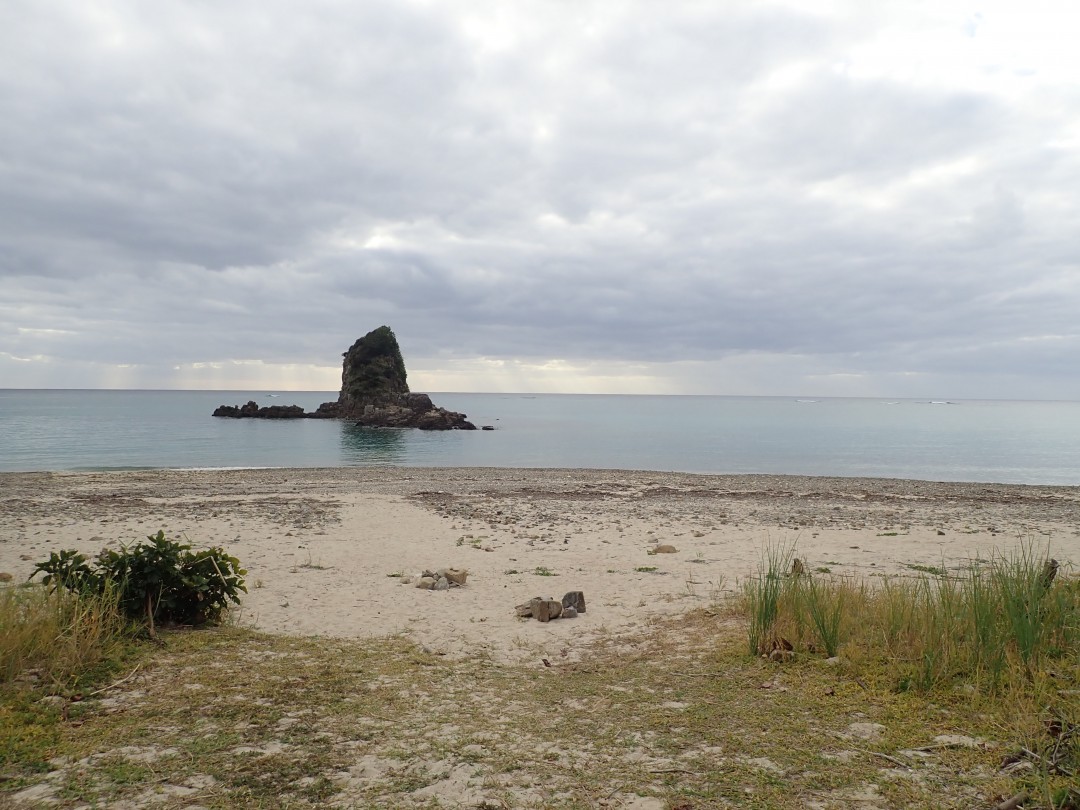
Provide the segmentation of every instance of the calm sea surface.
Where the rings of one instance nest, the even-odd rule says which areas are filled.
[[[721,473],[763,473],[911,478],[929,480],[1080,485],[1080,402],[963,401],[945,404],[911,400],[841,399],[801,400],[794,398],[568,395],[434,394],[436,404],[466,413],[476,425],[494,425],[495,431],[445,432],[363,429],[347,423],[318,420],[271,421],[212,418],[209,414],[219,404],[299,404],[310,411],[337,392],[288,392],[272,398],[265,392],[62,390],[0,390],[0,471],[368,465],[611,468]]]

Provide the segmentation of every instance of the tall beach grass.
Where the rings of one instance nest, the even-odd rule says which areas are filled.
[[[748,640],[752,654],[767,654],[779,648],[831,656],[843,653],[853,659],[875,658],[885,662],[899,689],[927,689],[958,679],[990,693],[1031,680],[1051,666],[1080,667],[1080,581],[1066,576],[1051,577],[1049,556],[1035,551],[1031,545],[1022,545],[1009,553],[974,562],[961,574],[905,576],[869,581],[846,576],[791,573],[794,549],[768,548],[758,572],[743,588],[748,618]]]
[[[793,555],[793,547],[770,545],[765,549],[757,577],[752,578],[745,583],[749,620],[749,645],[751,654],[767,654],[777,646],[780,640],[779,631],[784,624],[781,613],[782,608],[781,601],[786,597],[790,598],[790,580],[786,579]],[[802,617],[791,613],[789,608],[783,618],[797,619]]]
[[[128,623],[122,617],[114,589],[107,589],[103,595],[78,594],[62,589],[50,590],[40,584],[0,587],[0,686],[14,682],[31,673],[35,682],[69,685],[76,684],[82,676],[114,658],[128,636]]]

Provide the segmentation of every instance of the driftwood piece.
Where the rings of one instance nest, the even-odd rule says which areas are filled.
[[[1040,577],[1040,584],[1044,590],[1049,590],[1057,575],[1060,565],[1056,559],[1050,558],[1044,564]]]
[[[1026,791],[1015,795],[995,805],[991,810],[1017,810],[1029,797]]]

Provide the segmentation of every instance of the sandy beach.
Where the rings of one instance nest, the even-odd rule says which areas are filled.
[[[0,570],[22,581],[49,552],[72,547],[87,553],[138,540],[161,529],[196,546],[222,546],[247,568],[249,592],[235,618],[240,624],[271,633],[361,638],[405,633],[432,652],[450,657],[485,656],[504,663],[545,654],[572,660],[597,636],[635,633],[655,617],[706,605],[754,573],[767,546],[793,545],[808,569],[861,576],[914,574],[921,568],[954,568],[1028,542],[1070,567],[1080,560],[1080,489],[859,479],[704,475],[598,470],[395,468],[339,468],[91,473],[33,473],[0,475]],[[537,595],[559,597],[571,590],[584,591],[588,612],[575,619],[542,623],[515,617],[514,606]],[[426,569],[467,568],[467,586],[443,592],[422,590],[401,581]],[[657,544],[675,547],[673,553],[652,554]]]

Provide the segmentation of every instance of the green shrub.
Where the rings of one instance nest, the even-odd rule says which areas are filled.
[[[78,594],[101,594],[109,590],[115,590],[120,610],[130,618],[145,618],[152,636],[156,621],[194,625],[217,622],[231,602],[239,604],[239,593],[246,590],[239,560],[228,555],[219,547],[193,552],[190,545],[169,540],[160,532],[133,546],[124,546],[118,551],[103,549],[91,566],[84,555],[71,550],[51,554],[49,559],[37,565],[31,577],[43,574],[43,582],[54,590],[61,587]]]
[[[95,593],[102,590],[103,584],[101,577],[89,567],[85,555],[73,550],[63,550],[58,553],[53,552],[48,560],[35,566],[31,578],[39,573],[45,573],[41,581],[54,592],[59,585],[75,593]]]

